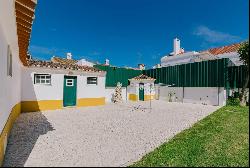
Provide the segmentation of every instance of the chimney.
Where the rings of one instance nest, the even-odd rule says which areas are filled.
[[[185,52],[184,48],[181,48],[181,51],[179,52],[184,53]]]
[[[72,59],[72,54],[71,53],[67,53],[67,59]]]
[[[174,45],[173,43],[174,52],[173,50],[174,54],[174,55],[178,55],[181,51],[180,44],[180,40],[177,38],[174,39]]]
[[[161,68],[161,64],[156,64],[156,68]]]
[[[105,59],[105,65],[109,65],[109,60],[107,59]]]
[[[145,70],[145,65],[143,64],[138,64],[138,68],[141,70]]]

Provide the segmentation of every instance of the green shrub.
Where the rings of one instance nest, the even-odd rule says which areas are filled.
[[[230,106],[239,106],[240,104],[240,99],[239,98],[229,97],[227,101],[227,105]]]

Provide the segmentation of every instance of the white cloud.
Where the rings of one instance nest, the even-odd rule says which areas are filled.
[[[193,34],[204,39],[205,42],[212,43],[220,43],[224,42],[231,43],[237,42],[241,40],[241,37],[232,35],[227,33],[214,30],[211,30],[211,29],[207,27],[202,25],[203,26],[199,26],[194,30]]]

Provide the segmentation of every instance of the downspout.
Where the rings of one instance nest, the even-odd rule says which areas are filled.
[[[217,82],[215,83],[217,83],[218,91],[218,107],[220,104],[220,99],[219,101],[220,97],[220,88],[218,80],[219,82],[218,77],[219,73],[218,75],[219,70],[218,59],[217,61],[217,75],[216,73],[217,78]]]
[[[220,94],[219,90],[219,86],[216,87],[218,87],[218,107],[220,105],[219,102],[220,103],[219,99],[220,99],[219,93]]]
[[[183,96],[182,103],[184,103],[184,85],[183,88]]]
[[[127,85],[126,88],[126,103],[128,99],[127,98]]]
[[[224,76],[225,80],[226,94],[226,99],[228,99],[230,90],[229,76],[228,69],[228,59],[225,59],[224,66],[225,73]]]

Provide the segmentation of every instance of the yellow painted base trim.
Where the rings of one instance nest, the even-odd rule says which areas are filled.
[[[77,100],[77,107],[93,106],[105,105],[105,97],[100,97],[102,98],[82,98]]]
[[[134,101],[138,101],[138,96],[135,94],[129,94],[129,100]]]
[[[21,102],[21,106],[22,112],[34,112],[50,110],[62,109],[63,105],[63,101],[61,100],[43,100],[41,101],[25,101]]]
[[[9,135],[15,121],[20,114],[21,112],[21,103],[19,103],[13,107],[8,119],[2,132],[0,135],[0,167],[3,163],[4,157],[4,146],[8,144],[4,144]]]
[[[135,94],[129,94],[129,100],[134,101],[138,101],[139,100],[137,95]],[[155,99],[155,95],[144,95],[144,101],[149,101],[150,99],[153,100]]]
[[[63,100],[44,100],[40,101],[25,101],[21,102],[22,109],[21,107],[21,109],[22,113],[29,112],[37,112],[42,111],[53,110],[62,109],[63,107]],[[93,106],[104,105],[105,105],[105,97],[100,97],[102,98],[82,98],[77,100],[77,107]]]
[[[155,95],[144,95],[144,101],[153,100],[155,99]]]

